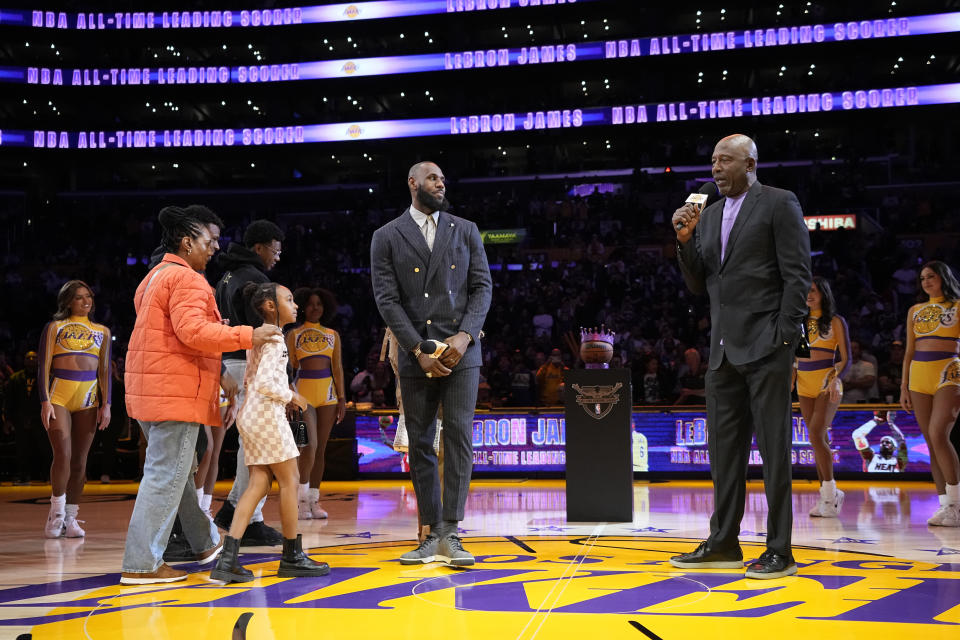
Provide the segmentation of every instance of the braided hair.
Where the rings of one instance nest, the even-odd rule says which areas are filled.
[[[166,206],[159,212],[158,220],[162,228],[161,244],[165,250],[171,253],[178,253],[183,237],[195,239],[201,236],[204,224],[198,216],[196,210],[192,210],[174,206]]]

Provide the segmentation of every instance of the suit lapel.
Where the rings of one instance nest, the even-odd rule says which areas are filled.
[[[426,278],[428,283],[443,260],[444,260],[444,255],[453,235],[454,227],[449,215],[444,212],[440,212],[438,216],[437,227],[435,236],[433,249],[431,253]]]
[[[757,180],[749,191],[742,204],[729,236],[726,248],[720,268],[722,270],[727,263],[734,249],[735,241],[754,211],[762,193],[762,186]],[[722,214],[720,227],[722,227]]]
[[[425,264],[429,263],[431,253],[428,247],[420,229],[416,224],[408,208],[401,216],[398,226],[398,231],[408,242],[417,254]]]

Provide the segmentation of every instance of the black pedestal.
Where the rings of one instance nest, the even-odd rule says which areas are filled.
[[[582,521],[623,522],[633,520],[633,474],[631,424],[632,398],[630,371],[626,369],[571,370],[565,373],[566,489],[567,521]]]

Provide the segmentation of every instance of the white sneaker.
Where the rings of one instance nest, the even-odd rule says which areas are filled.
[[[328,513],[324,510],[319,502],[317,502],[310,505],[310,509],[313,519],[328,519]]]
[[[70,518],[65,520],[64,525],[65,537],[70,538],[80,538],[85,537],[85,531],[79,526],[79,522],[83,522],[85,521],[80,521],[75,518]]]
[[[942,526],[944,517],[946,516],[948,505],[941,505],[927,521],[927,524],[933,526]]]
[[[311,508],[307,500],[298,500],[298,520],[309,520],[314,518]]]
[[[837,517],[844,501],[844,492],[836,488],[833,499],[827,499],[822,501],[820,512],[821,517]]]
[[[44,532],[44,537],[51,539],[62,537],[65,529],[64,520],[64,514],[49,513]]]
[[[818,499],[815,505],[811,508],[809,512],[809,516],[814,517],[822,517],[821,508],[823,503],[822,499]]]
[[[955,503],[946,506],[944,515],[941,520],[940,526],[949,527],[960,527],[960,503]]]

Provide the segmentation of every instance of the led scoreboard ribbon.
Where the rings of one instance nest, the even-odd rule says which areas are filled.
[[[250,27],[261,27],[342,22],[448,13],[454,13],[592,2],[597,0],[378,0],[372,1],[277,9],[201,11],[193,10],[171,11],[101,12],[70,13],[50,10],[28,10],[0,9],[0,25],[9,25],[66,30],[117,30]]]
[[[183,66],[159,68],[86,68],[0,67],[0,82],[8,82],[60,86],[119,86],[219,84],[312,80],[497,67],[527,66],[577,60],[602,60],[748,49],[946,33],[960,31],[960,12],[941,14],[788,27],[751,29],[709,33],[651,37],[524,47],[501,48],[442,53],[239,66]]]
[[[571,129],[602,125],[622,126],[654,123],[865,110],[960,103],[960,83],[734,98],[621,105],[608,107],[486,114],[445,117],[272,127],[110,130],[78,131],[46,130],[0,130],[0,146],[61,149],[227,147],[374,140],[425,136],[460,135],[558,129]]]

